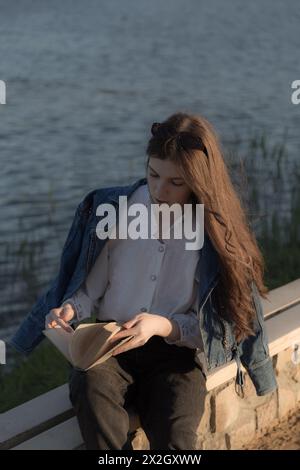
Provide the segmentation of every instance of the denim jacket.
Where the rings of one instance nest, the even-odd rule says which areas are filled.
[[[195,349],[195,361],[199,363],[205,375],[234,360],[237,364],[236,384],[236,392],[242,396],[244,382],[241,364],[245,367],[255,387],[257,395],[264,395],[276,389],[277,385],[272,362],[269,354],[267,337],[264,323],[262,307],[256,285],[252,282],[252,290],[253,300],[256,312],[255,335],[250,336],[238,344],[234,336],[232,323],[221,318],[217,312],[214,291],[220,277],[220,265],[218,255],[205,231],[204,232],[204,243],[200,251],[200,256],[196,274],[199,280],[198,307],[199,328],[203,345],[203,350]],[[112,203],[118,211],[119,196],[130,196],[139,185],[148,183],[143,177],[132,185],[99,189],[89,192],[77,207],[74,218],[62,251],[58,275],[52,282],[48,290],[38,298],[32,309],[25,318],[14,335],[10,340],[10,344],[20,352],[27,355],[44,339],[43,331],[45,323],[45,317],[51,309],[60,306],[65,300],[73,295],[85,280],[106,241],[98,238],[95,231],[100,218],[96,216],[96,208],[103,203]]]

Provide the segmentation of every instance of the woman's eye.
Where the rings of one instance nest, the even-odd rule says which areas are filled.
[[[183,183],[177,183],[173,181],[172,184],[175,186],[183,186]]]
[[[155,174],[151,174],[150,172],[150,176],[153,177],[157,177],[159,176]]]

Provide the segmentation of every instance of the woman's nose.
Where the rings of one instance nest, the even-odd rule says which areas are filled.
[[[156,199],[158,199],[161,201],[166,201],[168,196],[167,193],[166,185],[162,183],[158,183],[157,187],[156,185],[155,195]]]

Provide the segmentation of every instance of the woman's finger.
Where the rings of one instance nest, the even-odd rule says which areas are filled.
[[[134,337],[133,339],[127,342],[123,345],[119,347],[118,347],[113,351],[112,355],[115,356],[119,354],[130,350],[141,346],[141,342],[139,341],[138,337]]]
[[[55,326],[55,320],[53,318],[52,314],[51,313],[47,314],[47,315],[45,319],[45,327],[47,328],[51,328]]]
[[[72,305],[67,303],[62,308],[62,310],[60,314],[60,318],[61,318],[66,322],[71,321],[74,317],[74,315],[75,313],[73,308]]]
[[[56,325],[56,320],[59,315],[60,311],[60,309],[51,309],[49,313],[47,315],[45,319],[45,324],[46,328],[54,328]]]
[[[58,317],[57,316],[56,321],[55,319],[57,325],[61,327],[66,331],[68,332],[72,332],[73,330],[62,318]]]
[[[72,332],[73,330],[60,316],[60,312],[61,313],[63,309],[52,309],[48,315],[47,324],[48,328],[56,328],[54,327],[58,326],[62,327],[65,330],[69,332]]]
[[[113,341],[118,340],[120,339],[134,334],[132,330],[126,329],[124,330],[122,330],[115,334],[111,337],[110,337],[108,341],[111,342],[115,342]]]
[[[128,329],[133,327],[137,322],[141,320],[141,316],[144,314],[139,314],[137,315],[133,318],[130,320],[129,320],[122,325],[124,328]]]

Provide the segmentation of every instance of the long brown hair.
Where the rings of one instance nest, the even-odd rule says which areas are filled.
[[[220,281],[217,288],[218,296],[218,305],[223,305],[217,313],[224,318],[231,320],[235,326],[235,334],[238,341],[254,333],[252,322],[255,314],[253,300],[251,293],[251,280],[255,282],[261,296],[265,298],[268,290],[263,281],[265,267],[264,260],[246,216],[246,211],[232,183],[224,158],[220,143],[215,131],[209,122],[203,116],[178,112],[172,115],[162,122],[153,124],[151,129],[152,135],[148,143],[146,151],[148,158],[153,157],[170,160],[177,164],[182,177],[193,193],[196,202],[204,204],[204,220],[205,230],[219,256],[220,264]]]

